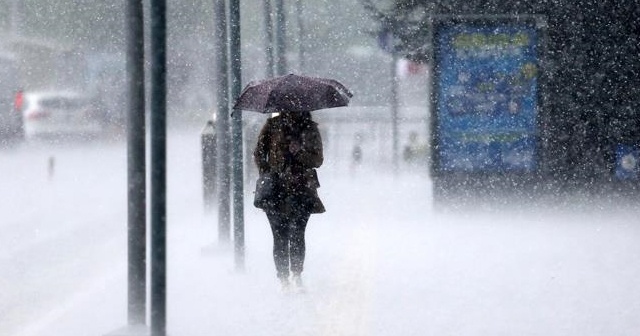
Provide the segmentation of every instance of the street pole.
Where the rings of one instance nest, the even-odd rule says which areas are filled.
[[[391,72],[391,84],[390,101],[391,109],[392,131],[392,164],[393,174],[398,173],[399,167],[399,160],[398,117],[399,104],[398,101],[398,80],[397,75],[396,66],[398,59],[395,49],[392,53]]]
[[[303,9],[302,0],[296,0],[296,11],[298,30],[298,44],[299,72],[304,74],[305,64],[305,46],[303,16]]]
[[[151,68],[151,194],[151,336],[166,336],[166,330],[166,0],[151,0],[151,13],[150,17],[151,27],[150,38],[151,46],[150,50],[151,54],[150,62]]]
[[[274,41],[273,23],[272,16],[272,8],[270,0],[264,0],[264,17],[266,38],[265,45],[266,60],[267,66],[266,77],[273,77],[275,72],[274,57],[274,47],[273,49]]]
[[[144,56],[143,19],[143,7],[142,0],[128,0],[126,4],[127,31],[128,118],[127,128],[128,202],[128,325],[146,325],[146,199],[145,116]]]
[[[22,0],[12,0],[11,6],[10,31],[13,38],[17,37],[22,34],[21,27],[22,27],[23,17],[22,12],[23,14],[23,7]]]
[[[232,135],[231,139],[232,145],[232,157],[233,179],[232,183],[233,203],[234,235],[234,258],[236,270],[240,271],[244,270],[245,245],[244,214],[243,180],[244,176],[243,167],[243,142],[242,115],[240,111],[236,111],[232,115]],[[230,0],[229,29],[230,51],[230,61],[231,75],[230,96],[234,99],[239,96],[242,88],[241,84],[241,43],[240,20],[240,7],[239,0]]]
[[[286,30],[285,26],[286,22],[284,11],[284,7],[283,0],[275,0],[276,26],[276,75],[285,75],[287,70],[286,57],[285,59],[286,47],[286,42],[285,44],[286,36]]]
[[[217,89],[217,111],[216,124],[217,146],[218,212],[218,238],[220,243],[224,244],[228,244],[230,240],[230,185],[229,130],[229,89],[228,60],[227,19],[226,0],[215,0],[216,23],[215,28],[215,39],[216,69],[217,79],[216,83]]]

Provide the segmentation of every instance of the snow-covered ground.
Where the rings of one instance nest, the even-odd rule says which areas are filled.
[[[312,216],[307,231],[306,294],[283,294],[278,287],[271,255],[271,236],[265,216],[250,205],[250,191],[246,195],[246,270],[236,273],[231,248],[218,243],[216,213],[203,213],[198,129],[170,131],[168,154],[168,335],[475,335],[637,335],[640,330],[640,289],[636,284],[640,274],[640,229],[637,210],[597,203],[570,207],[518,207],[497,211],[468,204],[469,211],[441,211],[432,207],[430,179],[424,174],[406,169],[396,176],[385,169],[370,166],[355,168],[328,153],[326,164],[319,171],[327,213]],[[124,142],[82,144],[66,147],[29,145],[0,151],[0,228],[0,335],[16,336],[73,335],[105,335],[126,325],[126,155]],[[56,166],[50,175],[48,168],[51,157]]]

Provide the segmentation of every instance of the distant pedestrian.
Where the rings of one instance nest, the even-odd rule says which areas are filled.
[[[417,132],[413,131],[409,134],[409,139],[407,144],[405,146],[403,152],[403,157],[404,161],[410,164],[412,164],[416,162],[418,151],[418,143],[417,145],[418,136]]]
[[[275,173],[278,196],[262,207],[265,212],[271,227],[273,238],[273,255],[277,276],[284,290],[290,288],[291,281],[297,287],[302,288],[301,274],[304,266],[306,248],[305,243],[305,232],[308,220],[312,213],[323,213],[325,209],[317,193],[317,188],[320,186],[315,168],[320,167],[323,162],[323,145],[317,123],[313,121],[309,112],[281,112],[279,115],[268,119],[260,132],[254,152],[254,159],[260,174]]]
[[[356,170],[360,167],[363,159],[362,142],[362,133],[356,133],[353,146],[351,152],[351,158],[350,171],[353,176]]]
[[[358,166],[361,164],[362,160],[362,149],[360,145],[361,144],[355,143],[352,150],[352,162],[354,166]]]

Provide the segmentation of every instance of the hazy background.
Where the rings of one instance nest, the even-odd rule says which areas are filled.
[[[66,87],[88,89],[90,94],[101,94],[114,101],[122,101],[118,88],[124,88],[125,40],[124,1],[65,0],[53,2],[44,2],[36,0],[0,0],[0,49],[12,53],[20,62],[22,69],[21,85],[27,90]],[[301,9],[302,32],[293,2],[285,2],[287,24],[286,28],[287,60],[289,72],[331,77],[341,80],[355,93],[353,105],[386,105],[390,85],[391,57],[377,46],[375,35],[377,26],[357,0],[347,0],[339,3],[303,1]],[[215,104],[215,82],[213,44],[213,2],[199,0],[186,2],[170,0],[168,4],[168,46],[169,108],[171,115],[203,121],[209,117]],[[241,1],[242,74],[244,82],[266,76],[264,9],[262,1]],[[426,86],[409,84],[402,92],[420,97],[426,94]],[[424,76],[416,76],[415,82],[424,82]]]

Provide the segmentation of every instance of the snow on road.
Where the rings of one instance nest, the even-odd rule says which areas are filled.
[[[329,153],[326,167],[320,168],[321,194],[328,212],[311,218],[307,233],[307,261],[304,276],[306,294],[281,294],[272,262],[270,233],[265,215],[248,203],[245,210],[246,238],[246,271],[236,273],[231,247],[217,242],[216,213],[203,213],[200,179],[199,140],[196,130],[170,132],[168,159],[168,331],[170,335],[503,335],[636,335],[640,330],[640,289],[635,285],[640,274],[640,231],[636,209],[593,205],[565,209],[558,205],[553,210],[518,206],[506,211],[491,211],[468,204],[472,211],[440,211],[432,208],[429,178],[412,172],[395,176],[373,166],[353,172]],[[0,313],[0,335],[18,336],[61,335],[104,335],[126,324],[126,188],[126,154],[122,143],[68,147],[55,153],[58,168],[53,179],[47,177],[46,163],[51,151],[45,148],[25,148],[0,152],[2,229]]]
[[[120,145],[111,143],[93,147],[88,144],[77,144],[67,147],[41,144],[25,144],[16,148],[3,148],[0,152],[0,212],[2,216],[0,242],[0,285],[0,334],[7,335],[59,307],[79,289],[104,276],[104,270],[112,268],[117,262],[115,258],[126,255],[119,244],[125,233],[126,217],[126,200],[122,188],[126,188],[125,169],[126,159]]]

